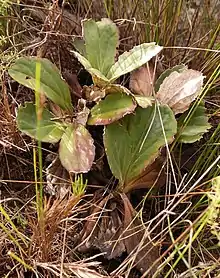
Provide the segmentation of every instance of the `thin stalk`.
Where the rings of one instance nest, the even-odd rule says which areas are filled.
[[[41,219],[42,214],[43,210],[43,172],[42,151],[42,145],[40,141],[38,141],[38,149],[37,147],[38,153],[39,172],[39,184],[36,182],[36,199],[37,205],[38,219]],[[40,82],[41,74],[41,63],[37,61],[36,66],[36,77],[35,98],[36,111],[37,119],[37,128],[36,132],[37,134],[37,138],[40,131],[41,123],[43,108],[41,102]],[[34,163],[35,181],[38,181],[37,176],[36,164],[37,160],[36,157],[36,153],[34,150]]]
[[[10,239],[19,249],[19,250],[25,254],[25,252],[23,248],[21,246],[17,240],[4,225],[0,222],[0,227],[7,235]]]
[[[19,231],[12,221],[10,217],[1,205],[0,206],[0,211],[1,213],[5,218],[10,225],[11,225],[12,229],[23,242],[26,246],[27,247],[28,245],[25,239],[21,233]],[[4,225],[1,223],[0,223],[0,224]]]
[[[29,270],[34,271],[34,270],[31,266],[26,263],[14,253],[11,251],[10,252],[9,250],[8,255],[24,266],[25,268]]]

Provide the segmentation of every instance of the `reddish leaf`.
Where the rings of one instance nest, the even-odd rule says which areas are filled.
[[[185,112],[189,107],[191,103],[200,93],[202,88],[203,82],[204,77],[201,72],[190,69],[186,69],[181,72],[174,71],[167,77],[163,81],[159,88],[159,90],[156,95],[156,98],[163,104],[167,104],[173,111],[176,114]]]
[[[77,173],[84,173],[89,171],[91,167],[94,160],[95,154],[95,147],[93,143],[93,139],[88,131],[83,125],[79,124],[74,124],[68,126],[63,135],[61,139],[59,150],[59,155],[61,163],[65,167],[67,171]]]
[[[153,87],[154,81],[154,71],[152,67],[150,67],[142,66],[131,74],[129,86],[132,91],[137,94],[147,96],[152,96]]]

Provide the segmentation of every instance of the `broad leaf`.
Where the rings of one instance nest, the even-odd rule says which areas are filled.
[[[59,155],[61,163],[66,170],[70,172],[79,173],[85,173],[89,171],[91,167],[94,160],[95,154],[95,147],[93,143],[93,139],[88,131],[83,125],[79,124],[74,124],[68,126],[66,130],[61,139],[59,150]]]
[[[86,50],[86,56],[92,67],[100,71],[105,77],[109,71],[109,70],[114,63],[115,62],[116,48],[118,44],[119,38],[117,26],[109,19],[105,18],[98,22],[90,19],[83,21],[83,34],[85,42]]]
[[[153,92],[154,82],[154,74],[155,76],[154,70],[152,66],[148,65],[148,68],[147,66],[143,66],[132,72],[130,78],[129,87],[131,90],[133,92],[139,95],[148,96],[152,96]]]
[[[121,120],[105,127],[104,143],[110,168],[115,177],[119,179],[121,185],[126,186],[130,181],[139,176],[146,167],[153,162],[153,161],[158,155],[160,148],[165,145],[166,141],[170,142],[176,133],[177,125],[173,112],[168,106],[161,106],[157,107],[155,103],[154,105],[146,108],[147,109],[139,108],[136,109],[135,114],[126,116]],[[163,128],[167,139],[164,138]],[[158,108],[161,113],[159,115]],[[163,123],[160,119],[161,116]]]
[[[76,57],[78,60],[91,75],[93,79],[94,84],[102,87],[109,83],[109,80],[98,70],[92,67],[92,66],[88,60],[83,56],[77,52],[75,51],[70,51],[73,52]]]
[[[136,46],[128,52],[124,52],[123,54],[119,56],[118,61],[111,67],[107,77],[112,82],[121,76],[138,68],[149,61],[150,59],[156,55],[162,50],[161,46],[157,45],[153,42],[154,43],[144,43],[140,45]]]
[[[143,108],[148,108],[146,107],[151,106],[155,99],[153,97],[149,97],[143,96],[135,95],[133,96],[138,105]]]
[[[114,93],[116,94],[111,94],[94,106],[91,110],[91,115],[88,121],[88,124],[93,125],[106,125],[116,121],[120,119],[126,115],[134,111],[136,107],[136,105],[133,100],[131,96],[125,94],[119,93]]]
[[[77,37],[75,38],[74,39],[73,44],[75,48],[80,54],[86,58],[87,57],[86,54],[86,50],[85,41],[82,39]]]
[[[163,82],[165,78],[169,76],[171,73],[175,71],[180,73],[181,72],[182,72],[187,69],[187,66],[186,66],[182,64],[183,65],[177,65],[172,68],[166,70],[160,75],[155,84],[155,92],[157,92],[159,90],[160,86]]]
[[[160,152],[159,156],[152,162],[154,163],[149,164],[140,175],[136,177],[128,183],[124,189],[124,193],[126,193],[133,190],[141,188],[158,188],[164,186],[166,183],[166,178],[165,167],[164,167],[166,163],[166,147],[164,147]]]
[[[159,90],[156,95],[156,98],[163,104],[167,104],[174,112],[176,114],[185,112],[189,107],[192,101],[198,96],[202,89],[203,81],[204,77],[201,72],[190,69],[186,69],[181,72],[173,71],[169,76],[165,78],[160,86]]]
[[[17,122],[19,130],[23,132],[33,138],[40,141],[44,142],[55,143],[59,141],[65,129],[62,123],[57,122],[52,120],[55,116],[46,109],[43,110],[42,117],[41,121],[37,121],[36,109],[34,104],[32,103],[26,103],[26,105],[22,107],[19,107],[17,117]]]
[[[111,84],[106,87],[105,88],[105,92],[106,96],[108,94],[120,93],[124,93],[128,95],[132,95],[131,91],[125,87],[119,84]]]
[[[34,90],[36,89],[36,67],[37,63],[41,63],[40,84],[40,92],[45,95],[56,104],[60,106],[63,110],[72,110],[71,98],[68,85],[61,77],[60,73],[56,66],[47,59],[43,58],[31,57],[24,57],[16,60],[14,64],[10,67],[9,72],[10,76],[18,82],[23,85]]]
[[[178,120],[178,133],[177,137],[179,142],[188,143],[192,143],[197,141],[201,139],[204,133],[208,132],[208,130],[211,126],[208,122],[208,118],[206,114],[205,113],[205,107],[201,104],[196,107],[194,112],[193,113],[189,119],[188,116],[188,111],[181,115],[181,116]]]

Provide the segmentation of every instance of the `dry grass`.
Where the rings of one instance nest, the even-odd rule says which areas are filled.
[[[5,42],[1,56],[0,142],[1,180],[1,204],[8,216],[1,214],[0,249],[0,273],[2,277],[8,273],[8,277],[23,277],[25,270],[28,277],[106,277],[111,273],[111,277],[139,277],[131,270],[136,252],[112,271],[106,271],[109,265],[105,262],[102,267],[98,262],[99,257],[86,258],[90,255],[77,252],[75,237],[82,227],[82,222],[87,220],[90,203],[79,202],[81,197],[69,196],[65,199],[45,199],[42,218],[37,218],[34,201],[35,195],[33,188],[33,168],[31,150],[32,146],[28,138],[22,136],[17,130],[15,118],[18,105],[33,98],[29,91],[15,84],[10,80],[5,71],[12,60],[19,55],[39,55],[47,57],[55,63],[63,73],[67,70],[73,73],[78,73],[82,70],[70,52],[72,37],[81,35],[80,20],[86,17],[99,18],[107,16],[114,20],[119,27],[121,40],[119,51],[129,50],[133,45],[154,40],[165,47],[161,60],[157,62],[157,73],[177,64],[186,63],[191,67],[204,72],[208,81],[206,95],[211,104],[210,111],[214,111],[218,121],[219,98],[215,93],[219,90],[220,80],[219,72],[211,79],[213,72],[217,70],[220,60],[219,50],[220,44],[218,15],[219,1],[204,1],[204,5],[196,5],[195,1],[175,1],[171,0],[153,1],[96,1],[92,0],[72,1],[64,7],[58,8],[58,1],[53,1],[53,6],[49,5],[51,1],[29,1],[13,2],[4,18],[8,19],[5,31]],[[211,234],[206,213],[208,205],[206,191],[209,191],[210,182],[202,183],[205,175],[211,172],[210,179],[215,176],[216,163],[211,165],[220,152],[216,148],[215,155],[203,169],[197,159],[199,177],[192,179],[196,169],[188,176],[178,176],[180,182],[174,186],[173,178],[179,174],[177,168],[167,179],[167,189],[144,200],[139,207],[139,215],[143,222],[139,230],[145,229],[158,234],[153,239],[161,244],[161,255],[157,262],[162,261],[161,267],[165,277],[187,277],[218,277],[220,272],[218,264],[220,256],[216,241],[216,236]],[[215,137],[211,143],[218,143],[219,138]],[[16,225],[18,233],[12,226],[9,220]],[[95,213],[93,218],[97,223],[99,219]],[[181,261],[176,269],[176,261]],[[208,156],[207,152],[203,152],[203,156]],[[46,157],[48,149],[44,152]],[[21,236],[25,237],[23,242]],[[154,276],[159,277],[159,273]]]

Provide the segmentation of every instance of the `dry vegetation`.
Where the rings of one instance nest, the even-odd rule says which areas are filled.
[[[1,65],[0,131],[0,277],[104,277],[220,277],[220,225],[220,181],[214,178],[219,176],[219,157],[220,61],[220,48],[219,1],[177,1],[173,0],[149,1],[110,0],[96,1],[87,0],[75,1],[56,1],[36,0],[12,1],[0,0]],[[135,45],[144,42],[156,41],[165,48],[156,65],[158,75],[167,68],[179,64],[186,64],[191,68],[202,71],[206,77],[202,97],[208,110],[209,120],[213,126],[209,133],[200,141],[192,145],[176,145],[171,153],[172,163],[167,170],[166,184],[153,190],[139,189],[128,195],[115,196],[114,191],[114,181],[106,164],[100,137],[103,131],[97,128],[93,135],[98,143],[97,147],[99,156],[91,174],[84,175],[73,184],[74,177],[70,176],[59,163],[51,165],[51,156],[56,155],[57,145],[42,144],[43,167],[36,162],[37,143],[18,131],[16,123],[16,110],[19,105],[34,98],[32,91],[18,84],[9,77],[7,69],[13,60],[22,55],[35,55],[48,58],[57,65],[73,92],[81,89],[75,79],[77,74],[80,85],[90,84],[91,78],[79,64],[71,52],[73,36],[81,36],[81,20],[90,17],[96,19],[108,17],[115,21],[119,29],[121,38],[119,52],[130,49]],[[37,206],[36,195],[38,184],[35,176],[43,174],[44,195],[41,200],[43,210]],[[128,197],[138,212],[139,220],[131,221],[133,212],[127,201]],[[123,221],[125,226],[114,233]],[[124,221],[123,204],[127,215]],[[121,81],[127,85],[127,76]],[[87,179],[88,185],[84,184]],[[138,225],[133,224],[138,221]]]

